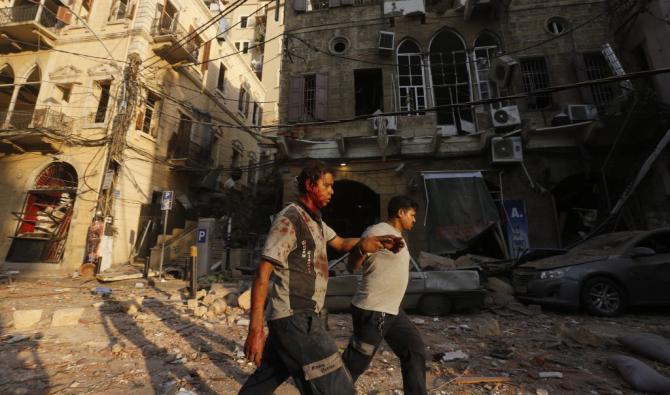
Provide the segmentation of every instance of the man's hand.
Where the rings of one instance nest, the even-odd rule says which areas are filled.
[[[359,243],[359,247],[363,253],[373,253],[379,251],[377,250],[386,249],[396,253],[405,246],[402,237],[399,237],[391,235],[383,235],[381,236],[373,236],[362,238]]]
[[[247,360],[255,363],[258,368],[261,363],[263,351],[265,343],[265,339],[264,332],[262,328],[259,330],[250,328],[248,334],[245,344],[245,353]]]

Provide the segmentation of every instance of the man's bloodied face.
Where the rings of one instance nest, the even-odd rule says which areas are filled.
[[[325,173],[314,183],[307,181],[306,184],[307,194],[311,201],[320,209],[326,206],[330,201],[334,192],[333,188],[334,182],[334,176],[330,173]]]

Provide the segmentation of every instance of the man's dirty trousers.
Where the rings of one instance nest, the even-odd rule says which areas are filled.
[[[288,317],[268,321],[269,333],[266,342],[260,367],[252,374],[240,390],[239,395],[269,395],[289,377],[292,377],[301,394],[318,394],[353,395],[355,392],[351,376],[344,366],[337,346],[325,329],[322,319],[315,312],[300,312]]]
[[[404,394],[409,395],[421,395],[426,394],[425,346],[419,332],[402,309],[395,315],[361,309],[352,305],[351,310],[354,330],[348,346],[343,355],[344,362],[355,382],[358,378],[367,368],[383,340],[384,340],[400,360],[403,380]]]

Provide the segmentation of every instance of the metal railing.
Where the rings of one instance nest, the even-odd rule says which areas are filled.
[[[183,130],[178,132],[173,146],[174,148],[172,154],[171,152],[172,159],[187,159],[197,163],[205,165],[209,164],[211,153],[211,147],[204,147],[192,141],[191,140],[191,130]]]
[[[35,21],[45,27],[51,28],[55,28],[59,27],[58,20],[53,12],[47,8],[41,5],[24,5],[22,6],[18,6],[2,8],[0,10],[0,26],[12,23],[23,22],[28,22]],[[39,20],[37,20],[37,14],[41,7],[42,11],[40,14]]]
[[[152,36],[172,36],[177,41],[182,39],[188,35],[187,30],[182,27],[178,22],[176,18],[173,18],[165,14],[155,19],[152,25]],[[180,44],[186,51],[192,54],[197,51],[198,48],[193,36],[185,42]]]
[[[73,119],[58,111],[53,110],[49,108],[42,108],[31,111],[14,111],[10,113],[7,111],[0,111],[0,130],[5,131],[10,130],[14,131],[24,129],[45,129],[60,132],[71,132],[73,124]]]

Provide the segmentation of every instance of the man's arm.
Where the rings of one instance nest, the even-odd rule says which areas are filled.
[[[360,239],[358,238],[343,238],[336,236],[328,242],[328,245],[334,249],[341,253],[346,253],[350,251],[355,246],[356,246]]]
[[[367,258],[367,254],[362,251],[361,248],[355,247],[357,248],[353,248],[349,255],[348,262],[347,260],[346,268],[348,272],[353,273],[357,271],[363,264]]]
[[[250,322],[248,334],[245,344],[245,352],[247,360],[255,362],[256,366],[260,366],[265,343],[264,326],[264,308],[267,296],[269,283],[269,279],[273,269],[273,264],[263,259],[259,264],[256,273],[252,286],[251,295],[251,301]]]

